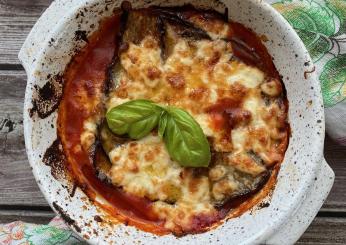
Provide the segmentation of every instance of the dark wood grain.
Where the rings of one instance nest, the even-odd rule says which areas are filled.
[[[0,64],[18,64],[18,59],[17,57],[19,50],[23,43],[27,35],[38,18],[49,5],[51,1],[49,0],[35,0],[31,1],[15,0],[0,0]]]
[[[24,71],[0,71],[0,153],[0,205],[48,205],[40,192],[31,172],[26,155],[23,133],[23,108],[24,92],[26,84],[26,76]]]
[[[325,245],[330,244],[346,244],[346,218],[335,218],[321,217],[317,217],[309,227],[307,230],[299,240],[296,244],[317,244],[315,245],[321,244]]]
[[[346,212],[346,147],[339,145],[334,142],[327,136],[325,142],[325,148],[324,150],[325,158],[334,171],[335,173],[335,181],[332,189],[326,201],[323,206],[323,211],[335,211],[333,212],[339,211]]]
[[[47,211],[27,210],[22,210],[18,209],[20,210],[0,210],[0,224],[3,223],[7,223],[19,220],[24,222],[40,224],[47,224],[55,215],[56,214],[52,211]]]
[[[23,123],[22,116],[24,93],[26,82],[26,76],[19,63],[17,56],[20,48],[30,30],[37,19],[49,5],[52,0],[0,0],[0,224],[17,220],[38,223],[47,223],[54,215],[41,193],[34,179],[26,156],[23,135]],[[335,183],[329,196],[315,220],[298,242],[298,244],[346,244],[346,147],[340,146],[327,137],[325,143],[325,158],[335,172],[336,176]]]

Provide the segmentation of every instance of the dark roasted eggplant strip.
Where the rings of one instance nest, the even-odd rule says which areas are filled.
[[[163,20],[168,22],[170,24],[175,27],[175,30],[180,37],[189,38],[195,40],[207,39],[209,40],[211,39],[207,32],[202,29],[195,26],[190,22],[187,21],[182,18],[178,17],[180,16],[176,14],[172,14],[169,12],[163,11],[159,11],[156,13],[160,14],[160,16]]]
[[[112,133],[107,124],[105,120],[101,125],[99,131],[100,129],[100,141],[102,146],[104,150],[107,154],[114,148],[122,145],[129,141],[130,139],[126,137],[120,137]]]
[[[118,55],[116,55],[112,62],[108,67],[106,71],[107,76],[105,81],[104,94],[104,95],[108,96],[109,92],[113,90],[117,84],[117,81],[113,74],[119,74],[120,72],[121,67]]]
[[[174,15],[182,19],[187,20],[188,17],[198,15],[207,20],[221,20],[227,22],[228,22],[228,8],[225,7],[224,13],[221,13],[214,10],[208,9],[202,10],[196,9],[193,5],[189,4],[177,7],[160,7],[158,6],[152,7],[156,10],[169,15]]]
[[[108,173],[110,169],[112,164],[111,163],[108,156],[109,152],[116,147],[120,146],[124,144],[130,140],[129,138],[121,137],[119,137],[113,134],[108,127],[108,126],[105,120],[100,126],[99,129],[99,138],[97,142],[96,143],[96,149],[94,161],[94,166],[98,173],[98,177],[102,180],[106,180],[106,181],[111,183],[111,181],[108,176]]]
[[[254,184],[254,188],[250,189],[247,189],[242,192],[239,192],[234,195],[230,196],[226,199],[221,202],[217,203],[214,204],[215,207],[219,209],[226,209],[226,210],[230,208],[235,207],[244,201],[248,198],[255,194],[262,189],[269,179],[271,175],[271,171],[266,171],[261,175],[257,177],[255,182]]]
[[[242,198],[244,196],[255,193],[262,188],[262,187],[267,181],[270,176],[270,171],[266,170],[257,176],[252,176],[252,175],[233,168],[225,165],[227,156],[230,152],[218,152],[212,151],[212,159],[210,165],[210,169],[217,165],[221,166],[223,165],[231,171],[234,179],[233,181],[236,182],[239,187],[239,189],[231,194],[233,195],[227,195],[228,197],[222,200],[215,201],[215,205],[218,206],[222,205],[232,199]],[[261,158],[253,152],[251,151],[247,153],[259,164],[262,165],[263,162]],[[227,175],[221,179],[214,182],[209,182],[211,183],[211,187],[219,181],[223,181],[223,180],[227,179]]]
[[[119,53],[121,53],[128,48],[129,43],[133,43],[137,45],[147,36],[149,35],[153,37],[157,40],[162,51],[161,54],[163,61],[167,58],[175,44],[170,37],[167,37],[167,25],[171,26],[176,34],[181,37],[194,40],[211,39],[207,32],[202,29],[195,26],[190,22],[183,18],[183,16],[180,12],[174,13],[170,9],[162,8],[154,8],[133,10],[126,8],[120,21],[125,22],[124,26],[125,26],[121,32],[123,32],[120,44]]]
[[[161,55],[161,56],[164,62],[172,53],[175,45],[176,45],[177,41],[176,37],[171,32],[168,24],[163,21],[164,29],[165,31],[163,36],[162,36]]]
[[[247,153],[257,164],[264,165],[264,162],[261,157],[252,150],[248,151]]]
[[[263,186],[267,181],[270,175],[268,170],[263,172],[263,173],[256,177],[254,177],[248,174],[239,171],[235,171],[237,172],[234,176],[237,181],[242,184],[243,184],[243,188],[238,192],[231,196],[233,197],[245,195],[249,193],[255,192],[260,189],[259,187]]]
[[[106,96],[108,96],[109,92],[115,89],[119,83],[120,81],[120,76],[122,68],[119,58],[117,58],[112,64],[109,68],[107,72],[108,72],[107,77],[107,85],[105,93]]]
[[[168,18],[164,15],[160,15],[159,19],[160,18],[162,22],[160,29],[161,29],[161,56],[164,62],[168,58],[173,51],[174,47],[177,42],[176,35],[187,39],[197,40],[206,39],[211,40],[210,36],[203,30],[199,28],[195,27],[189,22],[182,20],[177,17]]]
[[[137,45],[147,36],[150,35],[159,40],[160,38],[160,33],[159,28],[160,21],[157,15],[150,14],[150,10],[143,10],[132,10],[128,12],[127,22],[124,33],[122,39],[122,44],[129,43],[133,43]]]
[[[114,146],[110,144],[116,143],[121,144],[124,140],[117,137],[111,133],[105,120],[103,118],[103,122],[99,125],[98,130],[98,138],[94,144],[95,151],[94,154],[94,159],[93,163],[96,170],[98,178],[104,181],[111,183],[111,181],[108,177],[108,173],[111,167],[111,163],[108,157],[108,153]],[[109,92],[113,90],[116,86],[118,82],[119,75],[122,68],[120,62],[118,54],[121,45],[120,44],[124,34],[128,17],[128,12],[131,6],[123,6],[125,4],[122,4],[122,13],[120,20],[119,34],[117,36],[118,44],[118,51],[115,52],[113,59],[111,63],[107,69],[107,79],[106,77],[104,92],[105,96],[108,96]],[[105,104],[103,110],[106,111]]]
[[[121,29],[120,34],[121,35],[120,42],[119,54],[127,50],[128,47],[131,42],[137,45],[147,36],[150,35],[155,38],[158,42],[161,50],[164,51],[165,49],[165,44],[164,37],[166,32],[165,27],[163,20],[160,16],[149,9],[144,9],[132,10],[131,6],[127,6],[123,9],[124,13],[121,19],[123,23],[124,28]],[[161,52],[162,58],[165,61],[164,53],[165,52]]]
[[[123,35],[125,31],[126,25],[128,18],[129,11],[132,9],[131,4],[128,2],[123,2],[121,6],[122,12],[120,19],[120,26],[118,36],[118,40],[121,40]]]
[[[168,56],[167,57],[166,48],[166,38],[167,32],[165,24],[162,18],[159,15],[158,19],[158,23],[157,21],[158,27],[159,37],[160,41],[161,57],[162,60],[166,60]]]
[[[108,174],[110,170],[112,165],[107,155],[100,144],[99,143],[96,147],[95,151],[94,162],[94,167],[96,170],[97,177],[101,180],[107,182],[107,183],[111,183],[111,179],[108,176]]]

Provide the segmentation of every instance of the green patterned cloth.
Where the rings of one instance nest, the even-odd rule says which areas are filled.
[[[63,220],[57,217],[56,217],[47,225],[39,225],[26,223],[19,221],[14,222],[7,224],[0,225],[0,245],[79,245],[86,244],[64,224]]]
[[[322,89],[325,106],[327,133],[341,144],[346,144],[346,39],[346,0],[268,0],[288,21],[294,28],[308,49],[316,67]],[[48,225],[38,225],[25,223],[18,221],[8,224],[0,225],[0,245],[51,245],[60,244],[64,245],[81,244],[86,244],[64,225],[62,219],[56,218]]]
[[[327,133],[339,143],[346,145],[346,49],[346,0],[268,0],[269,3],[285,17],[288,22],[292,25],[304,43],[308,50],[314,63],[318,75],[322,90],[325,107],[326,125]]]

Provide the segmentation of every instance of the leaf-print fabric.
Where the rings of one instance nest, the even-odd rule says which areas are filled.
[[[335,25],[332,11],[326,7],[321,5],[316,2],[310,2],[307,4],[308,1],[296,1],[292,2],[285,1],[281,1],[271,5],[278,10],[294,28],[308,49],[313,60],[315,62],[322,58],[327,52],[331,49],[332,45],[330,38],[335,32]]]
[[[269,3],[278,11],[283,15],[296,31],[307,48],[319,74],[318,73],[321,86],[325,108],[327,133],[339,143],[346,145],[346,0],[270,0]]]
[[[0,224],[0,245],[79,245],[86,244],[71,231],[63,222],[60,218],[54,218],[49,225],[38,225],[26,223],[19,221],[14,222],[7,224]]]
[[[340,26],[338,32],[336,33],[337,37],[338,35],[342,35],[346,33],[346,1],[344,0],[330,0],[326,1],[326,6],[336,14],[340,22]]]
[[[336,57],[328,61],[325,65],[320,77],[321,86],[324,94],[324,101],[326,106],[332,106],[339,101],[341,101],[345,98],[346,80],[346,54],[341,54]]]

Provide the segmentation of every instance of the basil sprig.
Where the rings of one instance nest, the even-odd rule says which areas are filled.
[[[142,138],[150,133],[157,125],[159,121],[162,112],[162,108],[156,105],[152,102],[148,100],[133,100],[112,108],[112,109],[107,112],[106,117],[108,125],[112,132],[118,135],[128,134],[130,138],[134,139],[138,139]]]
[[[208,167],[211,158],[210,147],[206,137],[203,132],[200,126],[189,113],[181,109],[169,106],[165,107],[157,105],[151,101],[147,100],[133,100],[112,108],[107,112],[106,117],[108,125],[112,132],[118,135],[128,134],[131,139],[140,139],[147,135],[156,127],[158,127],[158,134],[164,141],[167,149],[172,159],[179,163],[182,167]]]
[[[163,115],[167,118],[166,121],[163,136],[164,141],[168,151],[172,159],[178,162],[181,166],[188,167],[207,167],[210,161],[211,156],[210,151],[209,143],[200,126],[189,113],[181,109],[172,107],[168,107]]]

